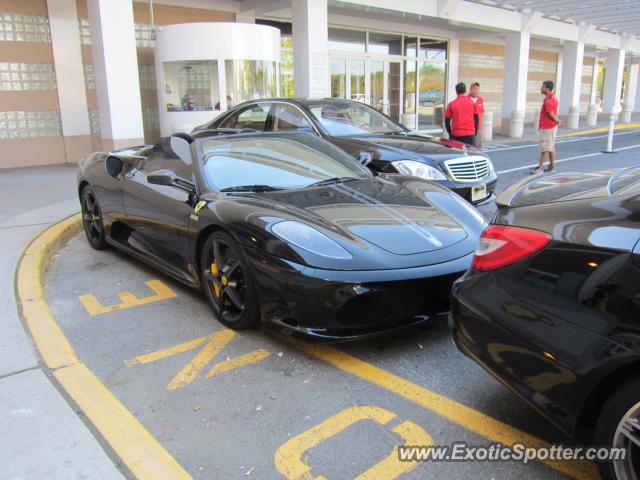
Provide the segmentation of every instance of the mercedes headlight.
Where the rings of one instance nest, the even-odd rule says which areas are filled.
[[[406,175],[411,175],[430,180],[448,180],[444,173],[432,166],[420,162],[409,160],[400,160],[392,162],[392,164],[396,169],[399,172]]]
[[[272,226],[271,231],[282,240],[313,253],[323,256],[338,259],[353,259],[350,253],[326,235],[311,227],[302,223],[294,221],[282,221]]]

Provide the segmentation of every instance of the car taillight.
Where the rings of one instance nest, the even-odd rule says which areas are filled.
[[[479,271],[491,271],[512,264],[530,256],[544,248],[550,242],[552,237],[546,232],[518,227],[497,225],[490,225],[481,234],[480,243],[475,253],[472,263],[472,268]]]

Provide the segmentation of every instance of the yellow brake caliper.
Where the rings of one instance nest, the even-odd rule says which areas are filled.
[[[214,289],[214,293],[216,297],[219,297],[220,293],[220,288],[217,282],[212,282],[213,284]],[[216,264],[215,263],[211,263],[211,271],[212,275],[217,276],[218,274],[218,268]]]

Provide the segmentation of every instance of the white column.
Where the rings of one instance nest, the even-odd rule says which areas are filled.
[[[580,42],[565,41],[562,54],[563,58],[562,74],[561,85],[556,89],[559,94],[559,114],[566,122],[568,128],[574,129],[578,128],[583,60],[584,54],[584,43]]]
[[[522,138],[526,105],[527,85],[527,75],[529,55],[530,34],[526,31],[522,32],[507,33],[506,38],[504,80],[503,86],[502,129],[503,134],[518,138]]]
[[[328,35],[327,0],[292,0],[292,17],[293,23],[292,28],[294,51],[294,87],[296,96],[305,97],[330,97],[330,84],[328,54]]]
[[[597,97],[598,93],[597,91],[598,85],[598,79],[600,64],[598,57],[595,57],[594,60],[592,80],[592,85],[591,89],[590,102],[592,104],[597,104],[601,100]]]
[[[636,104],[637,94],[638,78],[640,64],[630,64],[628,71],[628,76],[625,88],[623,105],[622,118],[622,122],[630,122],[632,113],[634,112],[634,108]]]
[[[135,34],[133,16],[133,8],[131,0],[89,0],[88,5],[97,96],[104,150],[114,150],[144,143],[144,137]]]
[[[607,54],[604,89],[604,100],[603,113],[610,114],[614,108],[617,109],[620,102],[625,55],[625,51],[618,49],[609,49]],[[613,113],[619,113],[617,111]]]
[[[640,113],[640,75],[638,75],[638,80],[636,83],[636,96],[635,101],[634,112],[639,113]]]
[[[455,85],[459,83],[459,39],[449,39],[449,53],[447,65],[447,73],[446,102],[448,103],[456,99],[457,95],[455,89]],[[471,85],[467,85],[467,93],[469,90]]]
[[[78,18],[75,0],[49,0],[47,4],[56,76],[58,97],[67,162],[75,162],[91,152],[90,126],[87,103],[84,73],[78,26]]]

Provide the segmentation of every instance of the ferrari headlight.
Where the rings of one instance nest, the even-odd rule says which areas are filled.
[[[417,161],[407,160],[392,161],[392,165],[402,174],[415,176],[430,180],[447,180],[447,177],[440,171],[436,168]]]
[[[326,235],[311,227],[302,223],[294,221],[282,221],[272,226],[271,231],[285,242],[289,243],[313,253],[323,256],[338,259],[353,259],[350,253]]]

